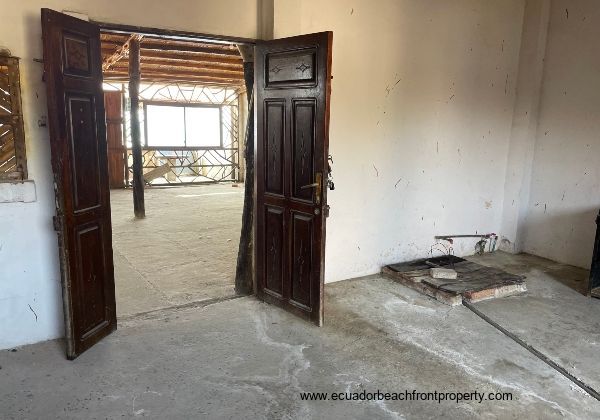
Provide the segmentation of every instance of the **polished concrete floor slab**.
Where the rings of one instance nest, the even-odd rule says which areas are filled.
[[[78,418],[93,419],[142,417],[164,419],[214,418],[305,419],[519,418],[572,419],[600,417],[600,403],[582,391],[570,381],[464,307],[450,307],[377,275],[326,285],[325,326],[318,328],[274,307],[248,296],[197,308],[171,309],[135,317],[120,323],[118,331],[72,362],[65,360],[62,341],[53,341],[0,352],[0,410],[3,418]],[[357,393],[363,392],[455,392],[512,393],[511,401],[464,401],[460,402],[404,401],[303,401],[300,392]],[[583,328],[570,353],[576,356],[588,330]],[[555,334],[567,333],[562,327]]]
[[[600,300],[591,298],[579,292],[586,290],[590,271],[525,254],[515,255],[499,252],[471,258],[482,264],[499,267],[514,274],[526,276],[528,292],[496,301],[487,301],[474,304],[476,308],[495,322],[538,350],[565,369],[571,374],[596,390],[600,392]]]
[[[136,220],[133,216],[132,190],[111,190],[111,197],[117,312],[119,316],[130,316],[134,314],[233,295],[235,270],[241,225],[243,198],[243,186],[235,187],[228,183],[162,188],[146,188],[145,193],[146,219]]]

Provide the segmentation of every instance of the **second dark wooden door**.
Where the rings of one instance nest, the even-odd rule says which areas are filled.
[[[47,88],[48,116],[50,131],[51,155],[56,197],[56,213],[54,224],[58,234],[64,305],[67,357],[73,359],[116,328],[116,313],[111,232],[105,116],[103,99],[99,29],[96,25],[47,9],[42,9],[42,25],[44,56],[44,76]]]
[[[125,188],[125,166],[126,150],[123,141],[123,132],[122,123],[123,125],[122,105],[123,101],[122,92],[118,91],[108,91],[104,93],[104,98],[106,117],[106,130],[108,150],[109,182],[111,188]]]
[[[327,165],[332,32],[325,32],[277,40],[258,42],[255,50],[256,164],[256,275],[258,297],[320,325],[323,321],[323,300],[326,199],[326,185]]]

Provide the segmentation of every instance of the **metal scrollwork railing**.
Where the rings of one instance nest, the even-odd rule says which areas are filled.
[[[239,179],[238,149],[231,148],[217,149],[200,149],[189,147],[146,147],[142,148],[144,180],[147,184],[152,185],[207,183],[225,181],[235,181]],[[132,166],[133,162],[132,149],[127,149],[128,183],[132,180]]]
[[[150,185],[187,184],[206,183],[226,181],[238,181],[242,179],[241,168],[242,157],[240,153],[239,133],[240,129],[240,87],[215,88],[206,86],[175,83],[169,84],[150,83],[140,86],[140,100],[142,104],[162,103],[185,104],[199,104],[218,105],[221,110],[221,127],[222,139],[220,147],[166,146],[154,147],[142,144],[143,171],[145,182]],[[126,184],[131,187],[133,161],[129,128],[129,112],[125,112],[124,136],[127,147],[126,166]],[[126,86],[122,86],[126,99],[128,95]],[[142,119],[144,115],[140,112]],[[144,130],[143,123],[141,129]]]

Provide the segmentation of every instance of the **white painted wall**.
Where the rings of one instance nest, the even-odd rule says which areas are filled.
[[[508,155],[504,194],[500,249],[515,253],[523,251],[523,233],[529,202],[533,159],[538,122],[541,89],[550,5],[550,0],[527,0],[524,14],[516,92]]]
[[[8,48],[16,56],[21,57],[21,75],[25,130],[29,175],[36,183],[37,201],[28,203],[0,203],[0,349],[63,336],[62,300],[56,236],[52,228],[52,217],[54,213],[54,195],[52,189],[48,129],[38,127],[38,121],[46,112],[45,86],[41,81],[43,66],[32,59],[42,57],[41,42],[40,9],[46,7],[58,10],[71,10],[89,15],[91,19],[99,21],[255,38],[257,31],[257,0],[171,0],[167,1],[119,0],[88,1],[82,0],[28,0],[14,1],[2,0],[2,23],[0,27],[0,48]]]
[[[472,0],[439,1],[435,0],[275,0],[274,36],[279,37],[329,30],[334,31],[330,150],[334,158],[333,173],[337,189],[328,195],[331,212],[327,228],[326,281],[335,281],[378,272],[384,264],[428,256],[435,235],[499,232],[501,226],[505,175],[514,104],[524,2],[519,0],[495,2]],[[455,245],[456,254],[472,254],[475,240],[464,240]]]
[[[600,38],[600,8],[598,2],[593,0],[552,0],[540,105],[539,125],[537,129],[530,195],[524,229],[523,239],[525,251],[562,262],[586,268],[590,266],[596,225],[594,221],[600,207],[600,166],[597,161],[600,156],[600,56],[597,43]]]

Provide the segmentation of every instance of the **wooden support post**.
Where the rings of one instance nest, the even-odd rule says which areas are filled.
[[[143,160],[141,147],[139,113],[139,98],[140,70],[140,43],[138,39],[132,39],[129,44],[129,86],[131,135],[133,162],[133,178],[132,176],[133,191],[134,213],[136,218],[145,218],[144,190],[143,167]]]
[[[248,102],[248,115],[246,127],[244,156],[246,169],[244,186],[245,191],[240,239],[236,271],[235,286],[236,293],[241,294],[253,294],[253,220],[254,186],[254,99],[253,101],[254,73],[253,46],[243,45],[238,45],[239,49],[244,61],[244,78],[246,87]]]

